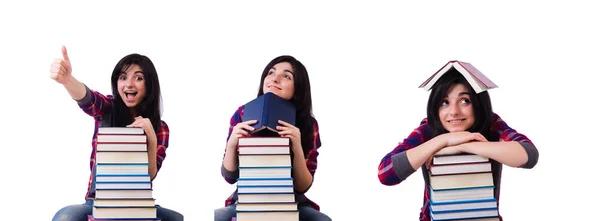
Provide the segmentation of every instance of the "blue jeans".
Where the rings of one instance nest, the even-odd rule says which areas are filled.
[[[79,204],[71,205],[64,207],[57,212],[53,217],[52,221],[88,221],[88,215],[92,215],[93,199],[86,199],[86,202],[83,204]],[[184,219],[183,215],[175,211],[157,205],[157,217],[162,219],[162,221],[183,221]]]
[[[330,217],[323,213],[309,206],[298,206],[299,214],[299,221],[333,221]],[[231,221],[232,218],[236,216],[236,209],[235,204],[229,206],[214,210],[214,221]]]

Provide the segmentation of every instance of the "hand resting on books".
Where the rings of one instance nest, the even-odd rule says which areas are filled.
[[[257,120],[250,120],[242,122],[241,122],[235,125],[233,129],[232,130],[230,137],[227,143],[227,146],[234,145],[234,147],[237,147],[239,139],[239,138],[244,137],[249,137],[250,135],[251,134],[247,131],[253,131],[254,129],[251,125],[257,123]]]
[[[277,133],[283,137],[285,137],[290,138],[292,145],[293,148],[301,145],[301,136],[299,128],[293,125],[281,120],[278,120],[279,125],[280,124],[284,126],[277,126],[276,129],[280,131]]]
[[[479,133],[474,133],[466,131],[462,131],[460,132],[453,132],[442,134],[436,137],[436,139],[441,139],[444,141],[445,145],[442,149],[449,146],[454,146],[472,141],[479,141],[486,142],[487,140],[484,136]]]
[[[461,148],[461,145],[457,145],[453,146],[450,146],[443,148],[434,154],[435,155],[451,155],[458,154],[463,152]]]
[[[152,124],[148,118],[144,118],[141,116],[139,116],[134,118],[135,119],[133,123],[129,125],[126,126],[129,127],[134,127],[143,128],[146,134],[149,135],[153,133],[154,133],[153,125]]]
[[[479,133],[474,133],[466,131],[462,131],[460,132],[452,132],[443,134],[436,137],[435,139],[441,139],[446,145],[443,146],[436,152],[431,156],[428,159],[425,163],[426,168],[429,168],[433,158],[433,155],[446,155],[457,154],[462,153],[462,144],[475,141],[486,142],[488,141],[484,136]]]
[[[428,159],[425,164],[426,168],[429,169],[432,162],[434,156],[441,155],[451,155],[458,154],[463,152],[461,146],[461,144],[453,146],[448,146],[441,149],[435,153],[430,157]]]

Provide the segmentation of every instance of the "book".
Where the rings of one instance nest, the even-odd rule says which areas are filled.
[[[110,198],[105,198],[103,199],[95,199],[93,203],[94,206],[125,206],[142,207],[155,206],[155,199],[151,198],[132,199]]]
[[[88,220],[86,221],[161,221],[161,219],[159,218],[126,218],[122,219],[116,218],[96,218],[92,216],[94,215],[88,215]]]
[[[155,205],[149,206],[128,206],[130,205],[122,206],[104,206],[94,205],[92,209],[93,215],[94,218],[99,219],[103,218],[104,219],[117,219],[132,218],[143,219],[156,218],[157,213],[157,209]]]
[[[275,211],[238,211],[237,214],[236,220],[243,221],[299,221],[299,211],[295,209],[294,210],[282,211],[279,210]]]
[[[297,210],[298,207],[296,202],[288,202],[286,203],[245,203],[237,204],[236,206],[236,210],[239,211],[254,211],[258,212],[263,211],[284,211]]]
[[[276,154],[278,155],[272,154],[239,154],[238,158],[239,164],[243,165],[247,167],[265,167],[274,166],[272,167],[279,166],[291,166],[291,158],[289,154]]]
[[[238,193],[238,204],[251,203],[286,203],[295,202],[295,194],[292,190],[288,192],[276,192],[254,193]]]
[[[483,209],[479,209],[463,210],[448,212],[440,212],[430,211],[431,219],[436,221],[441,220],[452,220],[463,219],[488,218],[495,218],[499,216],[497,208],[485,208]]]
[[[431,201],[431,210],[437,212],[457,212],[467,210],[490,209],[497,209],[497,203],[495,199],[492,198],[490,199],[471,200],[462,202],[452,202],[448,203],[438,202]]]
[[[448,221],[500,221],[500,218],[498,217],[490,217],[488,218],[476,218],[460,219],[454,219]],[[435,221],[437,220],[433,220],[431,221]]]
[[[94,201],[92,209],[92,214],[88,216],[88,220],[100,221],[101,220],[110,220],[114,221],[123,220],[136,220],[140,221],[145,220],[160,220],[157,216],[157,210],[153,196],[152,182],[148,170],[148,165],[147,138],[142,128],[124,127],[99,127],[97,138],[96,161],[94,167],[93,187],[95,191]]]
[[[262,154],[269,155],[271,154],[278,155],[284,154],[289,155],[291,150],[290,151],[290,146],[289,139],[282,139],[279,137],[261,137],[261,139],[240,139],[238,146],[238,153],[241,155],[245,155]]]
[[[251,133],[255,136],[276,136],[278,131],[276,128],[279,125],[278,120],[284,121],[295,126],[296,112],[296,108],[293,103],[278,96],[270,92],[268,92],[258,97],[244,105],[244,112],[242,118],[242,122],[250,120],[257,120],[256,124],[250,125],[255,129]]]
[[[294,188],[293,184],[289,185],[237,185],[237,188],[238,194],[255,193],[285,193],[294,192]]]
[[[263,178],[256,178],[240,177],[239,179],[238,177],[237,185],[241,186],[248,185],[260,186],[263,185],[267,186],[274,185],[293,185],[293,178],[289,177],[271,178],[273,177]]]
[[[130,151],[96,151],[96,161],[98,165],[107,164],[149,164],[148,157],[148,153],[145,151],[134,151],[136,152]]]
[[[478,220],[494,220],[499,218],[498,207],[498,203],[494,193],[495,189],[492,172],[492,163],[489,158],[468,153],[460,153],[456,154],[442,149],[434,154],[431,166],[428,170],[429,180],[428,190],[430,194],[429,212],[432,220],[445,220],[449,221],[462,220],[468,220],[480,218],[486,218]]]
[[[437,164],[432,164],[430,167],[430,171],[432,175],[444,175],[461,174],[474,173],[491,172],[492,170],[491,162],[482,162],[480,163],[467,163],[447,164],[443,165]]]
[[[98,134],[124,134],[128,135],[133,134],[143,134],[145,133],[143,128],[139,127],[99,127],[98,130]]]
[[[144,175],[148,173],[148,167],[149,163],[96,163],[96,173],[99,175]]]
[[[467,188],[488,186],[492,186],[494,185],[491,171],[486,173],[479,173],[463,174],[441,175],[430,175],[430,185],[431,189],[435,190],[450,189]]]
[[[431,199],[432,204],[441,203],[449,203],[466,202],[476,200],[485,200],[494,199],[494,188],[496,188],[492,185],[490,186],[485,186],[468,188],[450,189],[434,190],[431,188],[429,188]]]
[[[470,63],[456,60],[451,60],[445,65],[437,71],[419,86],[419,88],[423,88],[427,91],[430,90],[440,77],[449,72],[453,71],[457,71],[464,76],[467,81],[477,94],[490,89],[497,88],[497,85],[484,75]]]
[[[238,198],[236,209],[236,215],[235,220],[240,221],[298,221],[299,217],[298,204],[295,198],[293,179],[291,175],[292,166],[289,138],[252,136],[239,139],[239,176],[236,189]]]
[[[443,150],[435,154],[433,160],[433,164],[442,165],[452,164],[463,163],[472,163],[489,162],[489,158],[473,154],[466,153],[452,154],[443,154]]]

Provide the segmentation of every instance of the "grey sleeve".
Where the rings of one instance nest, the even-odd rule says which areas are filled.
[[[539,153],[537,149],[534,144],[527,142],[519,142],[526,152],[528,157],[528,158],[527,162],[520,166],[520,168],[524,168],[529,169],[533,168],[537,163],[538,161]]]
[[[223,164],[222,163],[221,169],[221,173],[225,179],[225,180],[231,184],[237,182],[237,178],[239,178],[239,169],[237,169],[234,171],[230,171],[225,168]]]
[[[401,152],[391,157],[394,170],[395,174],[401,179],[399,180],[405,180],[409,176],[416,171],[412,166],[409,161],[407,157],[406,152]]]
[[[86,92],[84,97],[82,99],[78,100],[75,101],[80,105],[83,105],[88,103],[91,102],[92,96],[90,89],[84,84],[85,88],[86,88]]]

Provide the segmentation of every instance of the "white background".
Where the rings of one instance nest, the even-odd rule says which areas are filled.
[[[212,220],[214,209],[224,206],[224,201],[235,188],[222,179],[219,171],[230,117],[237,107],[254,98],[257,92],[261,71],[272,58],[284,54],[293,55],[306,65],[310,76],[314,113],[320,125],[323,145],[314,184],[307,196],[321,205],[322,210],[335,220],[416,220],[422,203],[423,181],[419,170],[398,186],[384,187],[377,179],[377,168],[381,158],[410,133],[424,116],[428,93],[416,87],[450,59],[468,61],[500,86],[490,92],[494,109],[509,125],[533,140],[540,152],[539,164],[532,170],[505,167],[500,202],[501,213],[507,220],[586,219],[598,197],[593,176],[598,145],[596,141],[598,124],[597,83],[600,35],[597,31],[600,16],[592,5],[571,1],[562,3],[522,1],[451,1],[409,3],[355,2],[326,3],[255,1],[192,4],[174,2],[157,4],[149,1],[105,1],[92,3],[78,1],[0,2],[0,64],[2,104],[1,109],[0,208],[2,220],[50,220],[56,211],[65,205],[83,203],[88,180],[93,120],[80,110],[61,85],[50,79],[48,73],[51,62],[60,56],[60,45],[66,45],[72,62],[74,76],[91,88],[106,94],[110,94],[110,73],[119,59],[130,53],[140,53],[151,57],[158,71],[164,99],[164,119],[172,131],[166,160],[155,182],[154,195],[160,205],[182,212],[187,220]]]

